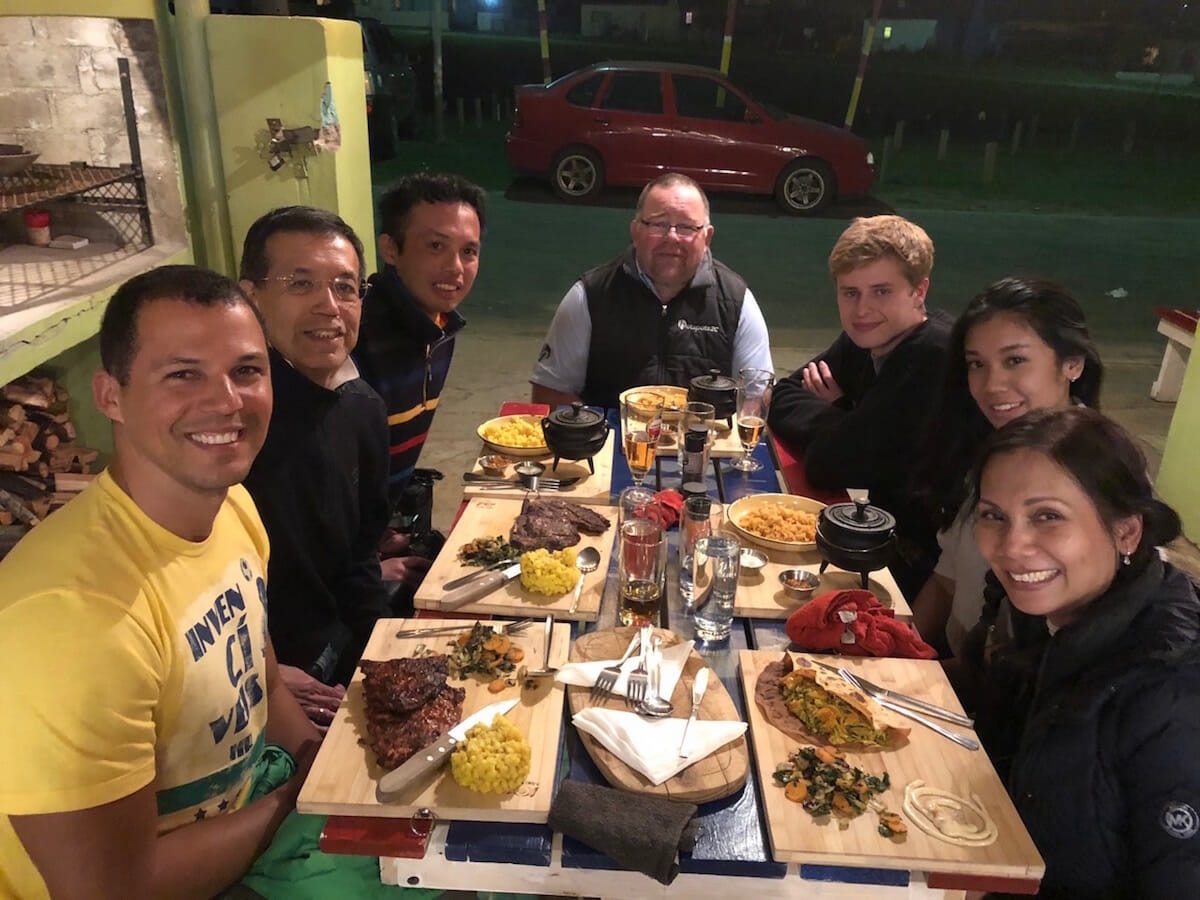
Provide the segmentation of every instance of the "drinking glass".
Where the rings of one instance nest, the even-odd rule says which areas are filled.
[[[747,368],[740,370],[737,380],[737,400],[736,427],[744,455],[730,466],[734,469],[744,472],[759,471],[763,466],[750,457],[758,444],[765,429],[769,403],[775,380],[774,373],[768,370]]]
[[[698,540],[692,557],[691,568],[694,594],[695,624],[697,637],[705,641],[720,641],[729,637],[733,617],[734,603],[740,570],[740,542],[734,537],[712,535]]]
[[[693,559],[696,545],[700,539],[721,534],[725,519],[723,504],[706,496],[687,498],[680,522],[678,582],[685,615],[692,615],[695,598],[693,580]]]
[[[618,580],[619,598],[618,619],[621,625],[659,624],[665,577],[667,539],[658,522],[642,518],[629,518],[620,525],[618,540]]]
[[[710,450],[714,439],[715,408],[713,404],[701,401],[689,401],[682,412],[679,424],[679,434],[678,451],[681,468],[683,463],[684,447],[684,438],[688,431],[689,426],[696,424],[704,425],[708,430],[707,446]]]
[[[621,404],[621,420],[624,452],[635,485],[641,486],[654,464],[657,445],[661,433],[663,408],[665,401],[662,395],[647,391],[638,391],[626,395]]]

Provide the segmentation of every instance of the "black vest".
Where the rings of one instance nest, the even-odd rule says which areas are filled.
[[[745,280],[707,253],[690,284],[665,306],[639,277],[632,247],[627,253],[582,275],[592,327],[585,384],[581,395],[585,404],[614,409],[620,392],[637,385],[666,384],[688,387],[691,379],[717,368],[723,375],[732,375],[734,341],[747,288]]]

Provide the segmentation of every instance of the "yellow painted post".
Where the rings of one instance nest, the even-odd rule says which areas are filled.
[[[852,92],[845,121],[845,126],[848,130],[852,126],[864,79],[868,60],[881,8],[882,0],[875,0],[872,15],[872,19],[864,40],[857,73]]]
[[[543,79],[545,84],[549,84],[551,80],[551,72],[549,50],[546,4],[545,0],[538,0],[538,15],[541,53],[543,68]]]
[[[728,0],[725,27],[720,65],[720,72],[727,76],[729,69],[737,0]]]

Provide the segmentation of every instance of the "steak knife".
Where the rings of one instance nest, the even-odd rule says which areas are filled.
[[[488,572],[481,577],[455,590],[447,592],[434,602],[437,610],[455,610],[496,590],[520,575],[520,562],[518,561],[503,569]]]
[[[487,573],[510,566],[514,563],[519,561],[519,557],[510,557],[486,566],[486,567],[454,579],[446,583],[443,587],[443,591],[449,591],[470,583],[485,576]]]
[[[397,768],[383,775],[377,784],[376,797],[379,802],[388,802],[398,793],[429,773],[436,770],[446,763],[457,744],[464,740],[469,729],[480,723],[490,724],[495,716],[504,714],[517,704],[518,698],[494,702],[475,712],[441,735],[433,742],[415,754]]]

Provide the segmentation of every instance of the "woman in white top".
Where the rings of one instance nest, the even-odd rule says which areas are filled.
[[[983,602],[983,585],[988,566],[974,544],[972,511],[962,506],[967,492],[966,477],[981,442],[994,430],[1034,409],[1054,409],[1080,405],[1098,408],[1103,369],[1079,304],[1062,286],[1044,279],[1009,277],[992,284],[969,303],[952,330],[947,356],[947,370],[938,414],[924,454],[919,482],[938,521],[941,555],[934,572],[913,602],[915,623],[924,640],[958,655],[964,634],[978,621]]]

